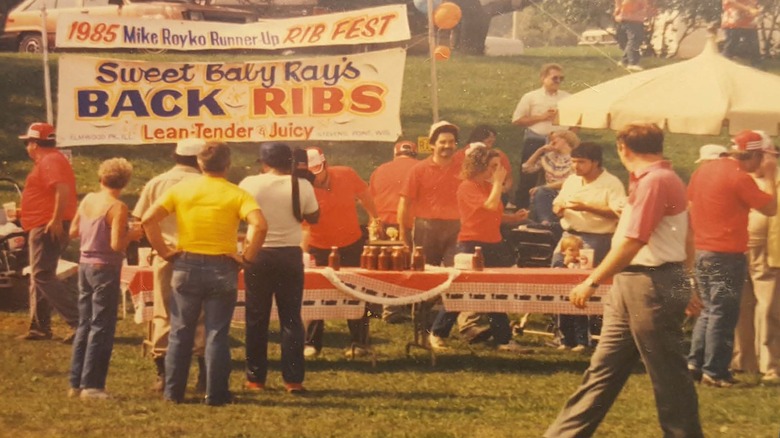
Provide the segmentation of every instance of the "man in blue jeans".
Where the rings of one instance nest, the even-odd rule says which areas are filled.
[[[653,4],[653,0],[615,0],[615,7],[613,13],[616,23],[616,39],[619,46],[624,52],[620,65],[633,72],[644,70],[639,64],[640,58],[640,48],[644,41],[645,35],[645,31],[644,22],[656,13]]]
[[[696,273],[701,289],[700,293],[704,308],[694,327],[691,349],[688,358],[688,366],[693,378],[711,386],[730,387],[736,382],[729,370],[734,344],[734,333],[739,315],[740,298],[747,271],[745,255],[748,243],[748,214],[752,208],[767,216],[774,216],[777,210],[776,191],[774,183],[777,163],[776,152],[770,140],[761,132],[747,130],[739,133],[732,139],[731,155],[704,163],[693,174],[689,184],[688,193],[696,254]],[[767,182],[766,187],[767,192],[763,192],[749,174],[760,168]]]
[[[256,201],[248,193],[225,179],[230,163],[230,149],[225,143],[208,143],[198,154],[198,164],[204,174],[170,188],[143,217],[143,225],[150,243],[159,256],[173,263],[172,298],[170,303],[171,327],[165,365],[166,376],[164,398],[175,403],[183,402],[198,318],[203,308],[206,334],[205,362],[207,379],[205,404],[217,406],[231,402],[229,379],[231,364],[229,344],[229,330],[237,295],[237,278],[239,266],[255,258],[264,241],[267,230],[266,221]],[[170,214],[175,214],[180,237],[176,248],[169,247],[162,236],[159,222]],[[241,220],[247,221],[249,241],[242,255],[237,253],[238,225]]]

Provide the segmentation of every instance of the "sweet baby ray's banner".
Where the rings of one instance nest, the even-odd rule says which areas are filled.
[[[281,19],[269,19],[251,23],[241,24],[201,21],[161,20],[104,15],[62,14],[57,19],[56,46],[62,48],[112,49],[116,48],[145,49],[199,50],[252,49],[270,50],[301,47],[395,42],[409,40],[410,34],[405,5],[399,4],[338,13]]]
[[[215,141],[238,142],[282,140],[338,140],[395,141],[401,132],[400,105],[405,59],[405,49],[392,49],[359,54],[291,60],[236,63],[200,63],[190,62],[166,63],[96,58],[65,54],[60,57],[58,98],[57,139],[60,146],[120,144],[167,143],[194,137]]]

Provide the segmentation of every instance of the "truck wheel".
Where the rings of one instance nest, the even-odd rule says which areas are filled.
[[[19,44],[19,53],[41,53],[43,46],[42,39],[40,35],[30,34],[25,34],[22,38]]]

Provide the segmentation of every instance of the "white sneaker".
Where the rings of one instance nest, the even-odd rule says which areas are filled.
[[[111,398],[109,394],[102,389],[92,388],[86,388],[81,390],[79,397],[80,399],[85,400],[89,399],[92,400],[103,400]]]
[[[447,350],[448,348],[443,338],[437,336],[431,333],[428,337],[428,342],[432,350]]]
[[[510,340],[507,344],[500,344],[497,346],[497,350],[503,352],[508,352],[522,354],[532,353],[533,351],[532,349],[526,348],[522,346],[514,340]]]
[[[505,207],[505,209],[514,210],[512,209],[517,209],[517,206],[511,202],[508,202]]]
[[[586,349],[587,348],[583,345],[577,345],[570,350],[573,352],[584,352]]]
[[[314,346],[310,345],[305,345],[303,351],[304,357],[314,357],[319,355],[319,351]]]
[[[67,393],[68,398],[77,398],[80,396],[81,390],[80,388],[70,388]]]
[[[644,68],[638,65],[629,65],[625,67],[628,71],[633,72],[639,72],[644,70]]]

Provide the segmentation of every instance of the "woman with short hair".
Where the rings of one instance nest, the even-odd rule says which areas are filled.
[[[79,206],[70,229],[71,238],[81,238],[79,268],[79,294],[78,298],[79,320],[73,343],[70,379],[70,397],[79,396],[83,399],[105,399],[110,397],[104,390],[112,351],[117,318],[117,308],[120,295],[120,276],[126,247],[130,241],[139,240],[143,234],[139,225],[128,230],[128,206],[118,198],[132,176],[132,166],[125,158],[114,158],[104,161],[99,168],[100,190],[86,195]]]

